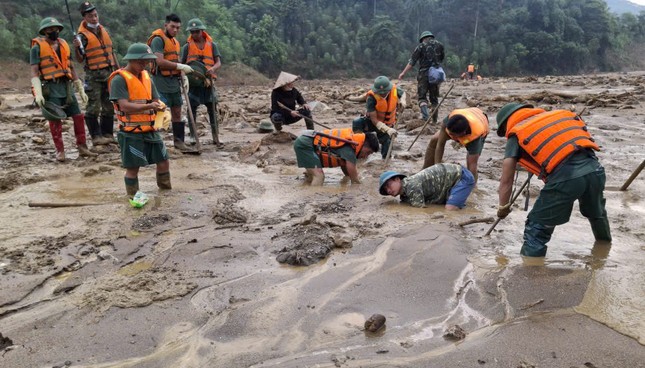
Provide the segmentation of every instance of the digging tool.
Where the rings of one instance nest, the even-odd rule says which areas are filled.
[[[524,211],[527,211],[529,206],[530,198],[530,181],[532,174],[529,173],[529,175],[527,179],[527,184],[528,182],[526,189],[526,197],[524,207]]]
[[[454,81],[447,92],[446,92],[441,100],[437,106],[433,109],[429,115],[429,117],[407,150],[408,151],[409,151],[418,139],[426,127],[432,119],[432,115],[434,115],[434,114],[442,104],[446,97],[449,95],[455,84]]]
[[[508,205],[512,205],[522,192],[527,185],[528,185],[531,178],[533,174],[529,173],[529,175],[527,179],[524,183],[516,193],[514,196],[513,194],[511,200]],[[502,219],[498,217],[489,229],[485,234],[484,236],[488,236]]]
[[[218,115],[217,108],[216,91],[215,87],[214,82],[216,78],[211,79],[211,88],[213,116],[215,120],[214,132],[213,132],[215,139],[214,144],[217,148],[218,147],[223,144],[219,141],[219,127],[220,121],[218,120],[217,113]]]
[[[183,86],[181,79],[180,80],[180,88],[187,106],[187,113],[189,117],[189,122],[193,129],[195,142],[196,142],[196,151],[183,151],[182,153],[194,154],[198,155],[201,154],[201,144],[199,140],[195,119],[193,115],[187,90]]]
[[[327,129],[333,129],[328,126],[318,122],[312,119],[305,116],[299,115],[303,118],[308,121],[310,121],[314,123]],[[282,103],[278,101],[277,103],[279,106],[280,107],[291,112],[296,111],[289,108]]]
[[[63,203],[41,202],[28,202],[28,207],[47,208],[58,208],[71,207],[94,206],[110,204],[112,203]]]
[[[629,186],[635,179],[645,167],[645,161],[644,159],[641,163],[626,181],[620,188],[619,190],[622,191],[626,191]]]
[[[66,7],[68,15],[72,33],[74,38],[77,38],[80,43],[80,39],[77,34],[74,30],[76,29],[73,24],[71,16],[71,13],[69,9],[68,0],[65,0]],[[81,41],[79,48],[78,46],[79,52],[83,57],[85,55],[85,51]]]

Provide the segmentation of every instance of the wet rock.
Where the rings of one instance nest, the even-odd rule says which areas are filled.
[[[332,238],[335,246],[338,248],[351,248],[353,245],[353,237],[352,235],[345,232],[339,232],[332,234]]]
[[[139,218],[134,221],[131,228],[134,230],[144,230],[152,228],[161,224],[163,224],[171,220],[173,218],[167,214],[161,214],[159,215],[155,215],[151,216],[149,215],[145,215]]]
[[[97,255],[99,259],[104,260],[112,260],[114,264],[119,263],[119,259],[114,256],[108,252],[104,250],[100,251],[99,251]]]
[[[1,332],[0,335],[0,350],[6,349],[5,348],[13,345],[13,341],[10,338],[6,337],[3,336]]]
[[[621,130],[619,129],[621,128],[617,125],[600,125],[598,128],[602,130],[615,131]]]
[[[386,317],[380,314],[374,314],[366,320],[364,324],[364,327],[366,331],[371,332],[376,332],[378,331],[385,326],[386,318]]]
[[[536,366],[532,364],[528,363],[524,361],[520,361],[516,368],[536,368]]]
[[[466,332],[458,325],[454,325],[447,329],[444,333],[443,337],[449,340],[453,340],[456,341],[464,339],[466,336]]]

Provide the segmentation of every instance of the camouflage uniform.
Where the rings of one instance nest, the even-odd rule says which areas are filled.
[[[445,204],[453,187],[462,178],[462,166],[456,164],[440,163],[425,169],[411,176],[402,179],[402,192],[400,196],[402,202],[406,202],[415,207],[424,207],[425,204]]]
[[[419,105],[422,109],[427,109],[428,101],[427,94],[429,97],[429,101],[433,108],[438,105],[439,91],[439,84],[430,84],[428,80],[428,71],[431,66],[437,67],[444,61],[444,48],[442,44],[431,37],[428,37],[415,48],[408,62],[409,65],[414,66],[418,60],[419,68],[417,78],[417,94]],[[439,111],[435,111],[432,117],[434,123],[436,123]]]
[[[106,67],[106,68],[95,70],[89,70],[85,62],[85,91],[88,97],[85,114],[86,125],[93,140],[99,137],[103,137],[112,141],[114,128],[114,109],[109,97],[107,80],[111,73],[116,69],[116,65]],[[83,34],[79,34],[84,48],[86,48],[88,43],[87,39]],[[105,28],[101,27],[101,32],[107,32]]]

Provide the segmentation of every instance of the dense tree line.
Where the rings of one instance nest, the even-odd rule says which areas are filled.
[[[224,62],[241,61],[269,75],[284,69],[310,77],[396,75],[404,67],[421,31],[430,30],[445,46],[447,55],[444,67],[451,76],[459,75],[469,63],[476,63],[483,75],[552,74],[572,74],[591,71],[611,71],[624,67],[627,62],[623,57],[635,45],[645,43],[645,13],[616,15],[610,13],[603,0],[262,0],[93,0],[99,11],[100,20],[111,32],[119,55],[124,55],[129,44],[136,41],[145,42],[151,31],[162,26],[165,15],[172,12],[177,13],[185,23],[193,17],[202,18],[220,48]],[[36,35],[39,21],[46,16],[55,16],[68,27],[62,36],[71,39],[63,0],[32,0],[28,2],[0,1],[0,43],[6,48],[3,57],[27,58],[31,38]],[[81,19],[77,9],[79,0],[69,0],[76,28]],[[183,31],[179,37],[184,43],[187,32]]]

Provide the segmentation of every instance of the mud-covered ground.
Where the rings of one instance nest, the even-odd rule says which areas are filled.
[[[512,213],[489,237],[482,236],[491,224],[456,225],[469,219],[495,216],[504,140],[491,133],[480,160],[479,182],[465,210],[448,214],[440,205],[417,210],[377,194],[378,177],[385,168],[379,154],[358,165],[364,184],[344,186],[338,169],[327,169],[323,188],[303,187],[303,170],[297,168],[290,140],[305,126],[299,122],[278,135],[257,133],[259,121],[267,118],[271,82],[219,85],[222,149],[212,146],[203,106],[197,115],[204,152],[198,156],[180,154],[165,137],[171,158],[172,192],[157,191],[153,166],[140,170],[140,186],[152,199],[143,209],[133,209],[127,201],[117,147],[97,147],[98,158],[78,158],[70,128],[64,134],[68,160],[58,164],[47,126],[24,88],[5,88],[0,96],[0,361],[2,367],[598,367],[643,367],[645,359],[645,276],[644,173],[624,192],[616,191],[645,157],[645,72],[559,77],[498,79],[475,82],[457,81],[441,107],[442,117],[455,108],[478,106],[488,113],[494,128],[496,111],[509,101],[526,101],[545,108],[565,108],[580,112],[603,150],[598,155],[607,171],[607,205],[614,238],[613,246],[595,245],[588,223],[575,208],[570,223],[557,228],[543,264],[526,264],[519,255],[523,229],[525,196],[520,196]],[[319,102],[314,109],[315,120],[333,127],[348,127],[364,107],[345,98],[370,86],[370,80],[298,81],[305,98]],[[421,168],[429,134],[425,134],[407,151],[421,127],[415,97],[402,115],[390,169],[412,174]],[[385,327],[374,333],[365,330],[364,322],[375,313],[386,316]],[[447,145],[445,161],[465,163],[465,152]],[[29,203],[88,204],[80,207],[28,207]],[[530,208],[542,184],[531,180]],[[403,80],[402,87],[414,96],[414,80]]]

